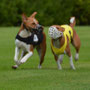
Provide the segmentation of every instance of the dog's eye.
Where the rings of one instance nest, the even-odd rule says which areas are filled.
[[[58,26],[57,29],[59,29]]]
[[[35,25],[35,23],[31,23],[34,25]]]

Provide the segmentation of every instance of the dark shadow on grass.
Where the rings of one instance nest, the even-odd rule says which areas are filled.
[[[33,68],[17,68],[20,70],[50,70],[54,71],[52,70],[59,71],[75,71],[77,70],[73,70],[70,68],[64,68],[61,70],[60,70],[56,67],[51,68],[53,67],[48,67],[39,69],[35,67]]]
[[[59,70],[56,68],[50,68],[52,67],[48,68],[43,68],[39,69],[35,67],[36,68],[20,68],[18,69],[25,70]]]
[[[50,70],[54,71],[52,70],[61,71],[69,71],[73,72],[71,71],[78,72],[90,72],[90,68],[88,67],[76,67],[76,70],[73,70],[69,67],[63,67],[62,70],[58,70],[57,67],[43,67],[40,69],[39,69],[36,67],[20,67],[16,69],[11,69],[14,70],[35,70],[33,71],[38,70]]]

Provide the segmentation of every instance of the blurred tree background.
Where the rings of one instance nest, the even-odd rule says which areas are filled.
[[[90,0],[0,0],[0,26],[19,26],[21,23],[21,14],[24,13],[28,16],[30,16],[30,14],[31,14],[35,11],[39,12],[38,13],[36,17],[42,25],[47,26],[54,24],[67,24],[69,23],[69,19],[71,16],[75,16],[77,21],[77,25],[90,25]]]

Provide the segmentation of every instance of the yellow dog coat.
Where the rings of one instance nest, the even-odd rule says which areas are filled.
[[[58,55],[61,54],[63,54],[65,50],[67,43],[67,36],[69,38],[69,42],[71,42],[71,38],[73,37],[73,32],[72,28],[68,25],[61,25],[61,28],[62,26],[65,30],[63,33],[63,34],[65,38],[65,42],[63,46],[59,48],[54,47],[52,41],[51,43],[51,47],[54,53]]]

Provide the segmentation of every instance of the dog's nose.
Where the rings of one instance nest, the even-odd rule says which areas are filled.
[[[37,28],[42,28],[42,25],[38,24],[37,23]]]
[[[42,30],[43,30],[43,26],[39,24],[37,24],[37,29]]]

